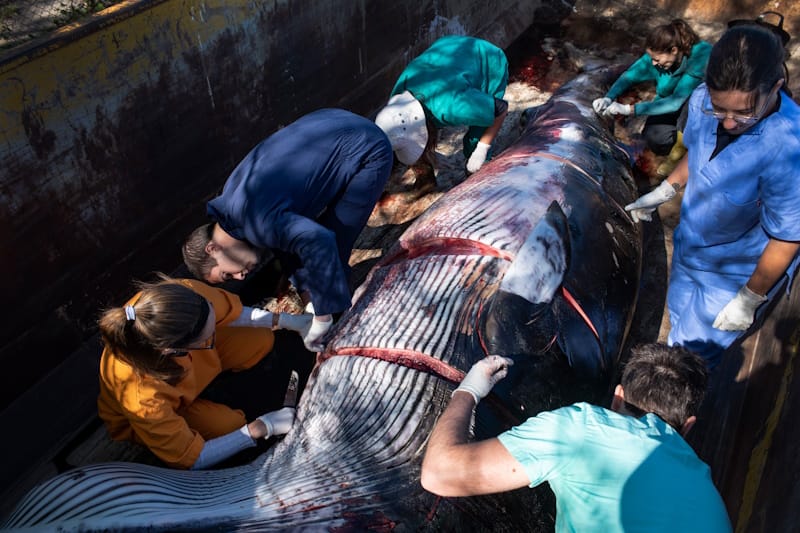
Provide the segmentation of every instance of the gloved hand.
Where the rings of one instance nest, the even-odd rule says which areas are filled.
[[[739,290],[737,294],[720,312],[715,319],[712,327],[725,331],[744,331],[753,323],[756,310],[768,298],[752,291],[745,285]]]
[[[294,420],[296,412],[295,408],[289,407],[285,407],[279,410],[270,412],[256,418],[265,424],[267,431],[263,438],[267,439],[273,436],[285,435],[290,430]]]
[[[632,115],[634,111],[634,105],[622,104],[617,102],[613,102],[603,111],[603,116],[616,115]]]
[[[491,145],[482,142],[478,142],[477,146],[467,161],[466,168],[468,172],[473,173],[479,170],[486,160]]]
[[[612,104],[612,99],[605,97],[595,99],[592,103],[592,107],[597,114],[601,114]]]
[[[327,321],[320,320],[320,317],[314,316],[314,317],[308,330],[303,336],[304,345],[309,351],[316,352],[322,351],[324,347],[321,341],[331,327],[333,323],[332,317],[328,314],[329,320]]]
[[[470,393],[475,400],[476,404],[490,392],[493,386],[507,375],[507,367],[513,365],[513,360],[508,358],[496,355],[492,355],[484,358],[473,365],[454,392],[459,391],[464,391]]]
[[[307,332],[311,325],[314,315],[306,313],[300,314],[280,313],[279,316],[276,329],[285,329],[297,332],[302,335]]]
[[[644,221],[650,221],[652,218],[651,213],[660,205],[674,197],[676,194],[676,190],[671,184],[664,180],[652,191],[642,196],[636,201],[625,206],[625,210],[630,212],[631,216],[635,222]]]

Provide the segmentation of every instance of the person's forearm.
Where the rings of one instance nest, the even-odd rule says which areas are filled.
[[[468,392],[455,391],[449,404],[439,419],[431,435],[428,446],[429,453],[432,449],[438,453],[452,446],[469,442],[469,428],[473,410],[476,406],[473,398]]]
[[[688,181],[689,174],[688,159],[688,154],[685,154],[676,166],[675,168],[666,179],[674,188],[677,184],[676,190],[679,190],[685,187]]]
[[[469,441],[469,431],[473,410],[476,406],[472,394],[462,391],[457,391],[435,425],[428,442],[422,466],[423,486],[425,486],[428,479],[445,480],[449,483],[453,483],[451,476],[464,472],[463,468],[453,468],[453,464],[458,464],[452,457],[454,448]]]
[[[765,295],[783,275],[800,248],[800,243],[794,242],[782,241],[775,239],[770,239],[757,264],[756,268],[747,283],[747,287],[756,294]]]
[[[486,129],[483,134],[479,140],[480,142],[491,146],[493,142],[500,130],[507,114],[507,110],[495,117],[493,124]]]
[[[516,489],[528,485],[530,481],[524,468],[508,451],[497,438],[493,438],[470,443],[470,428],[475,402],[471,393],[463,391],[456,391],[432,432],[423,461],[420,480],[424,489],[441,496],[458,497],[493,493]]]

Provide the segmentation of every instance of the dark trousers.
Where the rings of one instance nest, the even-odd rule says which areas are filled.
[[[272,352],[266,355],[260,362],[250,369],[238,372],[223,371],[199,396],[244,411],[248,422],[265,413],[282,408],[289,377],[292,370],[298,371],[300,380],[298,394],[303,390],[316,360],[315,354],[306,350],[299,335],[293,331],[280,330],[275,332],[275,342]]]
[[[676,140],[677,131],[682,131],[685,126],[688,112],[688,100],[679,110],[673,113],[649,116],[644,126],[643,135],[649,149],[657,155],[667,155],[670,151]]]

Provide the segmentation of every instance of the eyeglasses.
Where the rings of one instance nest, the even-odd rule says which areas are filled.
[[[207,350],[214,349],[215,345],[215,337],[216,333],[214,331],[211,336],[204,342],[202,346],[198,347],[192,347],[191,350]]]
[[[174,348],[167,352],[166,351],[166,355],[173,357],[179,357],[188,355],[189,351],[202,350],[210,350],[215,348],[215,339],[216,333],[214,332],[209,338],[205,340],[201,346],[194,347]]]
[[[744,115],[728,111],[719,111],[715,110],[709,93],[707,91],[701,110],[705,114],[711,116],[720,121],[730,118],[738,124],[742,126],[750,126],[758,122],[762,117],[773,95],[782,84],[780,79],[770,91],[761,106],[758,112],[752,115]]]

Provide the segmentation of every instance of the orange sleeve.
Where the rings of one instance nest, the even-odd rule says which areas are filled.
[[[138,373],[129,365],[105,349],[101,358],[100,373],[100,395],[98,399],[98,413],[105,423],[111,437],[116,440],[131,440],[145,445],[158,457],[170,466],[180,468],[190,468],[199,456],[205,442],[198,432],[190,428],[185,419],[177,413],[181,403],[181,393],[179,389],[160,380]]]

